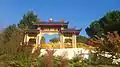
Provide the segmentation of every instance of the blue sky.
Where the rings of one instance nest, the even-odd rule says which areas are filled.
[[[83,29],[80,34],[86,36],[87,36],[85,30],[86,27],[89,26],[90,23],[95,20],[99,19],[101,17],[107,12],[114,10],[120,10],[120,0],[0,0],[0,27],[1,29],[7,27],[9,25],[14,23],[17,24],[22,17],[27,11],[32,9],[33,10],[34,10],[40,19],[44,20],[48,20],[48,18],[52,17],[54,21],[55,20],[59,20],[62,19],[70,21],[70,27],[72,27],[76,26],[77,28],[81,28]]]

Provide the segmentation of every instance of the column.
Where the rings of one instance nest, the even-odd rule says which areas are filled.
[[[39,36],[37,36],[36,39],[36,44],[39,44]]]
[[[65,48],[65,43],[64,45],[65,39],[64,35],[63,34],[63,40],[62,38],[63,42],[63,48]]]
[[[25,33],[24,39],[24,43],[27,42],[27,37]]]
[[[74,33],[72,36],[72,46],[73,48],[77,48],[76,43],[76,35]]]
[[[60,34],[60,41],[61,45],[60,43],[60,48],[64,48],[64,38],[63,34]]]
[[[42,35],[40,34],[42,33],[39,33],[36,38],[36,44],[38,44],[39,46],[41,39]]]
[[[76,35],[74,35],[75,40],[74,38],[75,42],[75,48],[77,48],[76,41]]]
[[[28,34],[25,34],[24,39],[24,43],[27,43],[28,46],[29,38]]]

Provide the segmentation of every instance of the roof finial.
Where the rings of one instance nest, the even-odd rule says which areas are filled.
[[[51,18],[49,18],[49,22],[52,22],[54,20]]]
[[[59,20],[62,22],[64,22],[64,19]]]

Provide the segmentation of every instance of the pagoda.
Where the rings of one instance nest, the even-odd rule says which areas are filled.
[[[41,45],[40,41],[41,42],[42,35],[43,36],[46,34],[50,35],[54,34],[58,34],[59,36],[59,41],[60,39],[59,44],[60,42],[60,48],[65,48],[65,40],[67,39],[71,39],[72,41],[71,45],[73,49],[74,48],[77,48],[76,41],[77,34],[78,36],[79,34],[81,30],[81,29],[72,28],[68,28],[69,21],[64,22],[66,21],[63,20],[59,21],[54,21],[51,19],[47,20],[49,21],[42,21],[40,20],[32,23],[34,24],[32,25],[36,26],[36,29],[29,29],[25,30],[24,43],[28,43],[27,44],[32,40],[29,39],[33,39],[36,41],[34,43],[37,45]]]

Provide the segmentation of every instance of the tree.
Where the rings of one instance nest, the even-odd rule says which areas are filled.
[[[109,12],[103,17],[98,21],[102,22],[100,23],[103,24],[103,28],[106,29],[104,30],[108,32],[109,31],[116,31],[120,30],[120,26],[119,28],[120,22],[120,11],[111,11],[113,12]]]
[[[104,33],[104,28],[103,30],[102,26],[99,21],[93,21],[90,25],[90,27],[88,27],[85,29],[88,35],[88,36],[93,37],[95,35],[101,36],[102,33]]]
[[[115,31],[116,31],[120,32],[120,26],[119,28],[120,24],[120,11],[113,11],[106,13],[103,17],[96,21],[93,21],[90,25],[90,26],[85,29],[87,34],[89,35],[87,36],[94,37],[94,35],[101,36],[103,32],[105,35],[106,33],[112,31],[110,32]]]
[[[95,48],[96,54],[96,60],[94,56],[94,59],[91,60],[95,62],[92,63],[96,62],[94,63],[99,62],[96,64],[112,64],[113,60],[113,59],[117,59],[120,58],[120,48],[119,50],[120,46],[120,40],[119,42],[120,38],[120,35],[119,37],[120,33],[120,26],[119,28],[120,24],[120,11],[114,11],[106,13],[103,17],[96,21],[92,22],[89,27],[86,28],[86,31],[88,35],[89,36],[91,37],[88,42],[88,45],[91,45],[95,47],[96,49]],[[106,57],[105,55],[109,55],[111,57]],[[113,32],[116,31],[118,32]],[[102,62],[105,61],[107,62]],[[119,65],[119,62],[118,63]]]
[[[18,24],[18,27],[22,29],[27,29],[25,28],[30,29],[35,29],[36,27],[31,23],[36,21],[37,19],[38,21],[38,18],[36,14],[32,11],[28,11],[23,17]]]
[[[89,39],[84,36],[80,35],[78,36],[77,37],[77,42],[87,43],[88,40]]]
[[[11,25],[10,25],[6,28],[5,29],[1,35],[2,41],[3,43],[7,43],[10,39],[11,36],[13,32],[17,30],[17,28],[15,24]]]
[[[42,35],[41,42],[39,43],[44,44],[45,44],[45,37],[43,36]]]
[[[59,38],[55,37],[56,38],[53,38],[49,40],[50,42],[55,43],[59,42]]]
[[[17,66],[24,67],[30,67],[32,63],[32,61],[37,57],[33,58],[31,55],[32,46],[28,45],[30,46],[24,45],[25,44],[20,45],[21,42],[23,42],[24,34],[24,29],[33,29],[36,27],[32,25],[32,21],[34,21],[34,22],[38,19],[37,16],[38,15],[35,15],[33,11],[29,11],[28,13],[23,16],[23,19],[21,19],[17,27],[15,24],[11,25],[10,25],[6,28],[0,33],[0,66],[2,66],[1,63],[4,63],[3,67],[4,66],[10,67],[8,66],[12,67],[10,66],[15,67],[19,67]],[[44,42],[44,38],[42,38],[43,42],[42,43]],[[5,58],[7,59],[4,59]]]
[[[112,59],[116,59],[120,58],[120,48],[119,50],[120,46],[119,43],[120,45],[120,40],[119,42],[120,38],[119,34],[115,31],[115,32],[110,33],[109,31],[107,34],[108,35],[102,35],[101,37],[97,37],[96,35],[96,39],[91,39],[91,42],[93,42],[92,45],[96,45],[96,49],[95,50],[98,55],[106,55],[104,54],[111,56],[108,58]],[[87,44],[90,45],[90,44],[91,43]]]
[[[65,43],[72,43],[72,39],[65,39]]]

